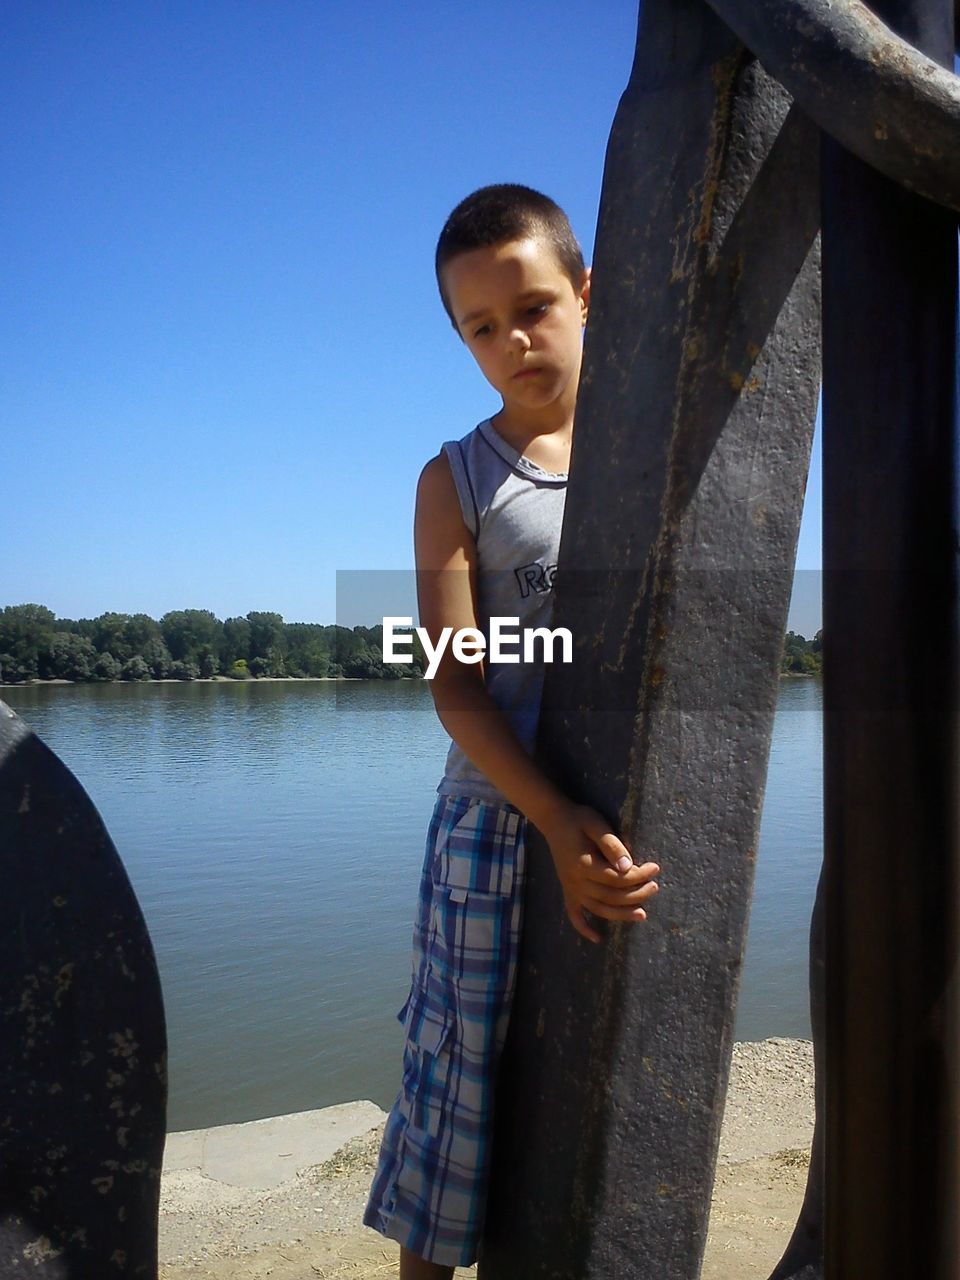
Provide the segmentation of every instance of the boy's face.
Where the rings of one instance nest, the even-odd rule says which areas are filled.
[[[573,413],[582,353],[582,329],[586,322],[589,298],[589,271],[577,289],[560,265],[550,245],[534,236],[462,253],[450,260],[443,271],[444,285],[458,331],[488,381],[501,394],[507,414],[532,422],[554,410]]]

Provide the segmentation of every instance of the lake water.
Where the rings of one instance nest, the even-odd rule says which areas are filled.
[[[98,807],[126,865],[150,929],[164,988],[170,1055],[169,1131],[236,1122],[367,1097],[388,1108],[399,1083],[401,1031],[393,1016],[407,994],[411,926],[424,839],[447,744],[425,683],[408,681],[39,686],[0,689],[0,697],[25,718],[76,774]],[[809,1036],[806,951],[809,920],[822,851],[822,693],[819,679],[781,680],[762,823],[753,910],[735,1037]]]

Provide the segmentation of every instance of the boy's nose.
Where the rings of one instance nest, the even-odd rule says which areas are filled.
[[[530,338],[526,330],[518,327],[508,333],[508,345],[510,349],[522,352],[528,350],[531,344]]]

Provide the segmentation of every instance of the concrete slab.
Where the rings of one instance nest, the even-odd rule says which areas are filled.
[[[164,1155],[163,1172],[191,1171],[225,1184],[250,1189],[272,1188],[295,1177],[297,1172],[324,1162],[349,1141],[370,1131],[385,1120],[387,1114],[371,1101],[358,1101],[320,1109],[168,1135]]]

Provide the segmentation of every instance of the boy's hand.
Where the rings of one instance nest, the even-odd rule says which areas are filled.
[[[651,861],[636,866],[628,850],[610,828],[610,824],[592,807],[570,803],[551,816],[540,828],[549,845],[563,893],[568,918],[578,933],[589,941],[600,942],[602,937],[587,922],[583,914],[585,909],[594,915],[608,920],[637,922],[646,918],[646,912],[641,905],[658,892],[659,886],[653,877],[661,868]]]

